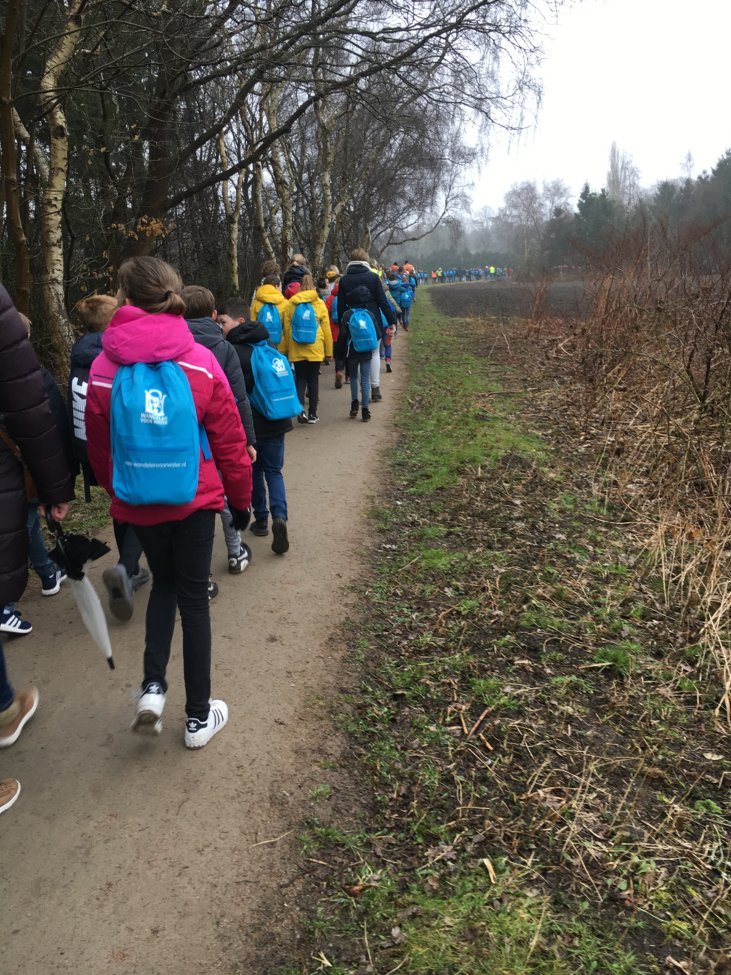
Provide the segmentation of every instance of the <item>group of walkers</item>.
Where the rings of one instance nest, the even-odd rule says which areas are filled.
[[[371,420],[370,404],[380,400],[380,366],[392,371],[393,341],[400,326],[408,331],[417,282],[411,265],[379,269],[364,250],[356,249],[342,276],[334,264],[316,282],[303,255],[297,254],[283,274],[273,260],[265,263],[250,306],[236,298],[219,305],[208,288],[184,284],[175,268],[156,257],[131,258],[120,265],[117,296],[93,295],[75,306],[83,334],[71,351],[67,407],[51,377],[39,365],[30,341],[28,321],[16,311],[7,292],[0,286],[0,489],[4,496],[0,520],[0,632],[22,636],[33,629],[16,608],[26,585],[28,557],[40,578],[42,595],[57,595],[66,576],[51,560],[42,537],[39,514],[63,523],[74,495],[75,477],[82,472],[87,500],[91,486],[99,485],[109,494],[118,562],[102,572],[111,614],[123,622],[133,617],[135,593],[152,579],[147,611],[142,679],[131,728],[160,733],[168,686],[167,669],[177,611],[181,617],[186,711],[183,741],[191,750],[203,747],[228,723],[227,703],[211,695],[211,631],[209,603],[219,592],[210,570],[217,511],[221,520],[232,575],[247,570],[252,552],[240,534],[248,528],[257,536],[272,534],[272,552],[282,557],[289,549],[287,498],[283,474],[285,437],[293,428],[292,418],[305,425],[318,423],[320,367],[335,359],[335,388],[351,385],[350,417]],[[36,688],[15,691],[9,682],[0,641],[0,749],[14,744],[39,705]],[[14,779],[0,780],[0,813],[16,802],[21,785]]]

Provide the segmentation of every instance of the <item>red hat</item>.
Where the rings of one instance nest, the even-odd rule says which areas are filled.
[[[300,291],[301,287],[301,283],[296,281],[291,283],[285,288],[284,293],[285,298],[289,299],[295,294]]]

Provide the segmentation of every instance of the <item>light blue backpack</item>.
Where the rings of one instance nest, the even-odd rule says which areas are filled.
[[[316,341],[318,328],[318,322],[316,313],[312,304],[307,302],[303,302],[296,305],[292,320],[292,339],[299,344],[310,345]]]
[[[257,314],[257,321],[264,325],[269,333],[269,339],[274,345],[278,345],[281,341],[282,337],[282,319],[278,307],[273,303],[269,302],[262,305]]]
[[[116,373],[111,394],[110,430],[113,468],[113,490],[117,498],[131,505],[184,505],[195,499],[198,486],[201,449],[208,460],[212,456],[205,431],[198,421],[191,386],[182,368],[176,362],[164,361],[156,364],[137,363],[121,366]]]
[[[285,356],[265,341],[251,344],[252,351],[250,363],[254,381],[254,387],[249,397],[252,406],[261,414],[269,420],[281,420],[301,414],[304,409],[297,396],[295,381],[290,365]]]

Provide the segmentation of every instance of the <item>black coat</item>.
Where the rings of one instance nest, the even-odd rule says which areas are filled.
[[[369,307],[370,291],[364,286],[360,286],[352,291],[350,299],[354,304],[346,310],[339,320],[340,329],[338,339],[335,346],[334,353],[336,360],[347,360],[351,370],[358,364],[369,362],[374,354],[370,351],[364,352],[357,352],[350,343],[350,331],[349,324],[351,309],[356,308],[362,308],[369,311],[374,322],[376,334],[380,342],[383,331],[380,313],[374,316]]]
[[[339,279],[338,293],[333,304],[337,303],[337,322],[342,322],[346,310],[351,307],[364,307],[370,312],[379,327],[381,323],[380,311],[382,311],[389,325],[396,325],[396,316],[388,301],[379,275],[371,270],[367,263],[358,261],[348,263],[345,274]],[[362,293],[357,290],[362,287],[366,288],[369,296],[368,300],[364,304],[361,297]]]
[[[283,293],[289,284],[294,282],[301,283],[303,277],[311,272],[305,265],[294,264],[285,270],[281,280],[281,288]]]
[[[249,321],[236,326],[228,332],[226,337],[239,359],[244,377],[247,393],[251,394],[254,388],[254,378],[251,365],[252,344],[258,342],[269,339],[269,334],[266,328],[262,323],[255,321]],[[292,430],[292,423],[290,418],[278,420],[270,420],[259,412],[252,403],[251,407],[256,437],[256,441],[270,439],[280,436]]]
[[[61,437],[55,423],[43,385],[43,377],[24,325],[19,317],[5,288],[0,285],[0,411],[4,416],[6,430],[19,447],[43,502],[59,503],[73,499],[73,484]],[[27,578],[28,538],[26,527],[27,517],[27,501],[24,490],[22,469],[10,448],[0,439],[0,604],[18,600],[24,591]]]

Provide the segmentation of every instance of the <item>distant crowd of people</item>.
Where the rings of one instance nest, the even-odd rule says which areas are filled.
[[[120,265],[117,295],[93,295],[79,302],[75,312],[83,333],[71,350],[67,397],[62,396],[52,376],[40,367],[30,341],[30,322],[17,312],[7,292],[0,286],[0,534],[0,634],[25,635],[33,630],[16,605],[25,591],[29,557],[44,596],[57,596],[67,575],[49,556],[40,525],[43,514],[63,523],[75,494],[75,478],[81,473],[87,499],[96,484],[109,493],[118,560],[102,574],[112,616],[123,622],[132,618],[137,591],[150,582],[141,683],[132,721],[132,730],[161,732],[167,689],[167,669],[177,611],[181,616],[186,707],[183,741],[186,748],[203,748],[228,722],[228,705],[211,694],[211,632],[209,603],[219,592],[210,570],[217,512],[221,521],[231,574],[243,573],[251,564],[251,550],[241,536],[247,528],[257,536],[272,535],[272,552],[281,557],[290,549],[287,498],[283,473],[285,440],[294,423],[317,424],[321,367],[335,359],[335,387],[351,386],[349,417],[371,421],[371,404],[381,400],[381,370],[393,370],[394,342],[400,328],[408,332],[420,277],[408,260],[384,269],[356,248],[342,275],[335,264],[315,278],[302,254],[295,255],[283,274],[276,262],[266,261],[250,304],[236,297],[219,303],[205,286],[184,284],[174,267],[157,257],[133,257]],[[0,749],[13,745],[39,706],[36,688],[15,690],[10,683],[0,641]],[[12,806],[21,791],[19,781],[8,777],[0,781],[0,812]]]

